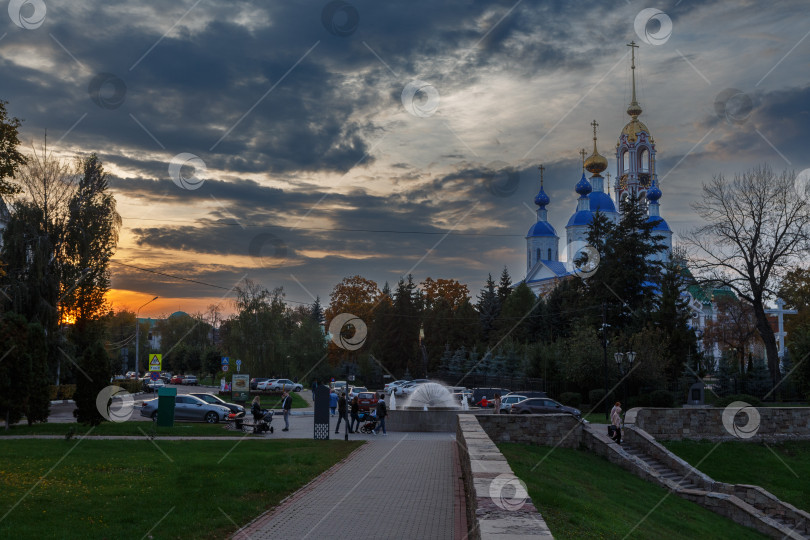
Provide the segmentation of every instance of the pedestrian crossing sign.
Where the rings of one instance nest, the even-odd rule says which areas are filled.
[[[149,354],[149,371],[158,372],[162,371],[162,354]]]

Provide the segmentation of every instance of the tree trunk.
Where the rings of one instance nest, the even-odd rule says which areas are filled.
[[[781,378],[777,345],[774,332],[772,328],[765,312],[763,303],[756,300],[753,306],[756,317],[756,326],[760,336],[765,346],[768,367],[771,374],[772,384],[772,388],[775,388]]]

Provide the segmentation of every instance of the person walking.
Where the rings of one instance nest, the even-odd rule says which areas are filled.
[[[351,406],[350,410],[351,416],[351,422],[349,428],[349,433],[354,433],[359,427],[360,422],[359,415],[359,401],[358,396],[354,396],[351,402]]]
[[[387,408],[384,399],[384,395],[381,394],[379,401],[376,408],[377,418],[380,424],[376,430],[372,431],[376,435],[381,428],[383,433],[383,434],[387,436],[385,421],[387,414]]]
[[[340,425],[342,420],[346,424],[348,429],[347,404],[346,395],[344,391],[340,396],[338,402],[338,420],[335,433],[338,434]]]
[[[620,402],[618,400],[612,409],[610,413],[611,421],[611,425],[614,429],[612,438],[617,444],[621,444],[621,428],[622,420],[621,415],[622,411]]]
[[[285,423],[285,427],[281,431],[289,431],[289,416],[291,408],[291,397],[285,390],[282,394],[282,402],[281,407],[283,411],[283,418]]]
[[[494,394],[494,414],[500,414],[502,401],[501,397],[499,393]]]
[[[313,399],[318,386],[318,380],[317,378],[313,380],[312,387],[312,391]]]
[[[332,388],[330,394],[330,406],[331,416],[335,416],[336,409],[338,402],[338,396],[334,388]]]

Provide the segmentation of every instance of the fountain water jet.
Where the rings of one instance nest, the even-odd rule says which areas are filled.
[[[420,385],[406,400],[403,407],[405,409],[415,410],[422,409],[423,411],[434,410],[455,410],[461,408],[461,404],[454,399],[449,389],[440,383],[429,382]]]

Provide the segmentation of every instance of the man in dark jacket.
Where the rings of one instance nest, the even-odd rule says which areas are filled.
[[[349,429],[349,433],[354,433],[354,431],[359,430],[360,425],[359,412],[359,400],[356,394],[351,401],[350,411],[351,419]]]
[[[285,428],[281,431],[289,431],[289,420],[288,420],[291,408],[291,397],[285,390],[282,395],[282,402],[281,407],[283,411],[283,416],[285,424]]]
[[[384,435],[387,435],[385,423],[385,419],[387,415],[387,408],[384,399],[384,395],[381,395],[378,403],[376,408],[377,418],[380,424],[376,430],[372,431],[376,435],[379,430],[382,429]]]
[[[339,429],[341,421],[344,421],[348,427],[347,408],[347,404],[346,395],[344,391],[340,396],[338,400],[338,420],[335,433],[339,433]]]

